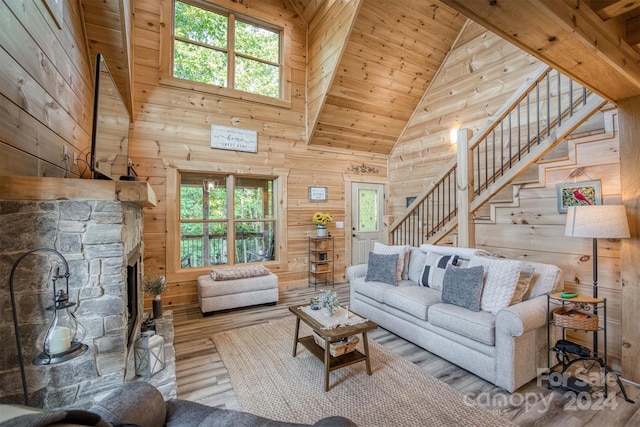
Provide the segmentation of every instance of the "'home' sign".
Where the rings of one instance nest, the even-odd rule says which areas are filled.
[[[239,151],[252,152],[257,153],[257,132],[252,130],[242,129],[232,127],[216,125],[211,125],[211,148]]]

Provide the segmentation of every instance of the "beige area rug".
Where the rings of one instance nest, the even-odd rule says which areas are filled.
[[[417,366],[370,340],[373,376],[367,375],[364,361],[330,373],[331,391],[323,392],[323,364],[302,346],[298,344],[298,356],[292,357],[295,317],[274,322],[237,329],[213,335],[213,340],[229,373],[235,394],[243,410],[265,417],[288,422],[311,423],[328,416],[339,415],[349,418],[360,426],[421,426],[425,425],[446,426],[489,426],[514,425],[490,411],[466,401],[461,393],[423,371]],[[301,336],[309,335],[312,331],[301,322]]]

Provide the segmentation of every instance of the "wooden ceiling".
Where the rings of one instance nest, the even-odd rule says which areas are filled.
[[[286,0],[287,7],[293,8],[304,24],[310,27],[334,4],[351,5],[358,9],[351,23],[344,47],[332,73],[308,130],[310,147],[364,152],[384,156],[389,155],[419,103],[428,93],[430,84],[467,18],[475,21],[546,63],[575,78],[612,101],[640,95],[640,0],[396,0],[392,2],[383,0]],[[91,53],[109,51],[108,63],[127,105],[131,106],[131,53],[128,49],[131,4],[129,0],[82,0],[87,36]]]

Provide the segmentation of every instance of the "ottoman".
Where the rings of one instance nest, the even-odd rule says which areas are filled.
[[[240,267],[226,270],[219,270],[216,279],[210,275],[205,275],[198,277],[197,282],[199,304],[202,314],[212,314],[216,311],[261,304],[275,304],[278,300],[278,277],[271,272],[261,275],[251,275],[251,267]],[[224,274],[230,271],[237,274]],[[241,277],[248,275],[252,277]]]

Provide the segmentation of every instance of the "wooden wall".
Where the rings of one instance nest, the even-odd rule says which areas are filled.
[[[150,182],[160,201],[156,208],[145,210],[145,271],[166,274],[168,281],[168,291],[163,297],[164,304],[177,304],[197,300],[195,277],[209,272],[209,268],[178,271],[167,270],[167,245],[166,232],[176,225],[167,223],[166,197],[173,189],[167,189],[167,177],[175,167],[214,171],[219,169],[243,171],[254,170],[284,170],[288,173],[286,193],[287,228],[286,259],[269,266],[278,275],[281,289],[307,285],[307,237],[316,232],[310,218],[315,211],[330,212],[336,221],[345,221],[345,188],[343,174],[347,174],[350,167],[364,163],[378,170],[375,179],[386,178],[386,160],[352,153],[334,153],[306,148],[306,89],[305,85],[306,63],[306,28],[286,2],[269,0],[242,5],[229,0],[216,2],[225,7],[269,21],[284,28],[290,38],[286,44],[290,95],[290,107],[251,102],[238,98],[163,85],[159,69],[161,61],[161,28],[172,25],[162,13],[161,3],[154,0],[137,0],[135,4],[134,39],[134,122],[130,140],[132,157],[139,175]],[[258,154],[210,149],[210,127],[213,123],[258,131]],[[344,282],[345,236],[344,229],[335,229],[335,222],[327,227],[336,240],[336,279]],[[325,203],[309,203],[308,186],[327,186],[329,200]],[[331,51],[336,50],[331,46],[325,46]]]
[[[437,175],[444,164],[456,155],[456,147],[450,144],[449,133],[451,128],[458,127],[470,129],[475,133],[484,128],[513,92],[541,63],[473,22],[468,21],[410,120],[391,154],[389,162],[390,192],[389,209],[393,216],[405,210],[405,197],[415,196]]]
[[[0,102],[0,175],[30,175],[68,177],[78,176],[86,168],[80,161],[79,166],[73,164],[74,156],[84,158],[90,147],[93,78],[77,1],[63,1],[63,18],[59,28],[41,0],[0,2]],[[64,158],[65,148],[69,159]]]

